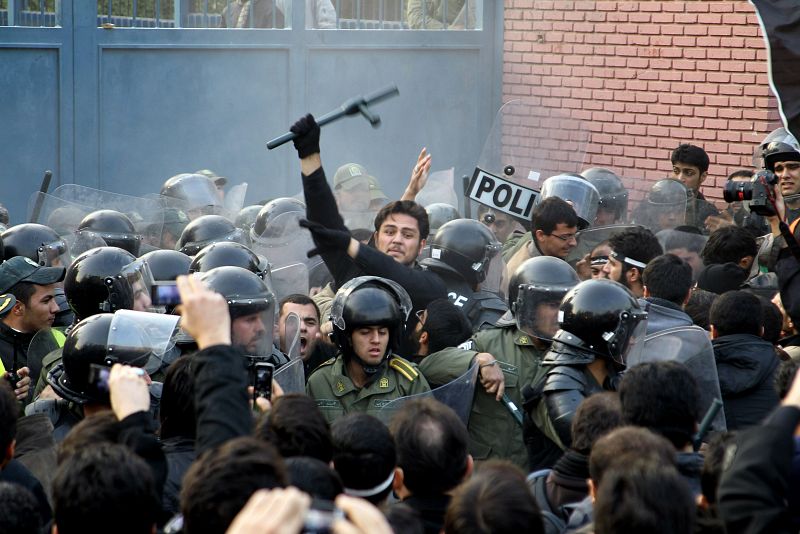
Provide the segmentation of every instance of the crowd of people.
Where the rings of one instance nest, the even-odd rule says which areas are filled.
[[[775,131],[756,149],[758,169],[738,169],[730,175],[725,210],[706,200],[700,190],[711,164],[702,147],[682,143],[671,154],[673,176],[655,183],[639,206],[631,207],[621,178],[607,168],[548,177],[527,221],[491,205],[472,206],[475,218],[462,217],[457,206],[416,203],[430,171],[432,156],[422,149],[401,199],[390,201],[376,178],[356,162],[340,166],[329,185],[320,157],[320,128],[309,114],[292,126],[304,195],[237,207],[226,179],[207,170],[173,176],[155,197],[137,198],[68,185],[38,199],[33,223],[5,225],[0,253],[0,533],[319,533],[781,533],[799,530],[800,384],[796,372],[800,356],[800,249],[794,236],[800,215],[794,196],[800,187],[800,146],[786,130]]]

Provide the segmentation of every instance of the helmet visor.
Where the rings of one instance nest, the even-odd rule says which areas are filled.
[[[528,285],[521,285],[518,290],[514,313],[517,325],[520,330],[534,337],[550,341],[559,329],[558,315],[560,303],[569,288],[559,287],[554,288],[542,286]]]
[[[61,239],[50,243],[45,243],[40,245],[37,250],[39,266],[43,266],[68,267],[72,260],[68,246],[65,240]]]
[[[372,276],[363,276],[361,277],[353,278],[342,286],[337,293],[333,301],[330,312],[330,319],[336,327],[342,330],[346,330],[347,326],[343,316],[345,305],[350,294],[363,285],[372,283],[376,283],[383,286],[394,293],[399,303],[403,324],[405,324],[413,307],[411,300],[408,294],[400,285],[393,281],[384,278]]]
[[[180,316],[159,314],[129,310],[118,310],[114,314],[109,331],[107,343],[107,357],[112,362],[117,362],[144,368],[149,374],[157,371],[161,366],[164,356],[174,345]]]
[[[581,220],[581,228],[587,228],[595,219],[600,198],[596,188],[588,181],[574,176],[564,175],[558,175],[548,179],[543,184],[539,201],[549,197],[557,197],[563,199],[571,205]]]
[[[610,354],[615,363],[623,367],[626,366],[628,361],[637,361],[641,359],[641,353],[644,347],[644,343],[647,329],[647,313],[638,309],[630,312],[622,312],[617,330],[613,333],[613,337],[609,339],[609,346]]]
[[[274,311],[274,300],[271,295],[266,297],[250,298],[243,297],[227,299],[231,316],[231,336],[232,344],[242,349],[246,355],[259,358],[267,358],[272,354],[273,346]]]

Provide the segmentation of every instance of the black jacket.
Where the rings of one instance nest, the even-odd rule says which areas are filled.
[[[47,525],[52,518],[52,512],[46,495],[41,484],[25,466],[16,459],[12,459],[0,472],[0,482],[7,482],[17,484],[25,488],[33,494],[37,502],[42,525]]]
[[[346,250],[323,254],[322,258],[334,278],[335,288],[340,287],[352,278],[365,275],[380,276],[396,282],[408,292],[415,310],[425,309],[428,303],[437,298],[447,297],[447,290],[443,282],[435,273],[399,263],[390,256],[383,253],[370,246],[362,245],[355,259],[349,257]],[[323,225],[327,228],[348,231],[339,212],[333,195],[322,168],[307,176],[303,176],[303,182],[306,207],[306,215],[309,220]]]
[[[779,362],[772,344],[757,336],[746,334],[737,334],[720,337],[712,341],[728,430],[736,430],[759,424],[779,402],[773,384],[775,375]]]
[[[685,326],[692,326],[693,322],[690,316],[684,312],[682,308],[674,303],[661,298],[650,297],[643,299],[639,299],[640,304],[647,313],[647,328],[646,335],[648,335],[674,327]]]
[[[790,509],[785,505],[791,464],[794,453],[794,432],[800,421],[800,410],[794,407],[780,407],[760,426],[744,431],[737,436],[734,452],[727,468],[722,474],[719,491],[719,506],[720,514],[730,533],[758,534],[781,534],[796,533],[797,529],[792,525]]]
[[[27,365],[27,352],[31,341],[35,333],[24,333],[16,331],[0,321],[0,357],[5,368],[8,371],[16,370]],[[31,378],[34,382],[39,378],[31,376]]]
[[[162,509],[172,515],[180,513],[180,504],[179,495],[181,490],[183,477],[186,472],[196,457],[194,438],[186,437],[174,437],[161,440],[167,464],[167,474],[162,501]]]

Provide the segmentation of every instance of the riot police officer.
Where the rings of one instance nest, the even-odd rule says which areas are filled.
[[[201,174],[181,173],[170,178],[163,183],[160,193],[166,205],[171,208],[176,208],[186,213],[189,219],[193,220],[203,215],[216,214],[222,211],[221,201],[215,183],[207,177]]]
[[[217,215],[205,215],[192,220],[184,229],[174,248],[189,256],[194,256],[204,247],[212,243],[228,241],[240,243],[245,245],[249,244],[246,234],[223,216]]]
[[[527,407],[534,422],[543,435],[562,449],[569,447],[571,440],[571,423],[578,406],[583,399],[593,393],[605,390],[616,390],[621,371],[625,369],[626,359],[632,349],[642,347],[646,330],[646,315],[631,292],[621,284],[610,280],[598,279],[581,282],[563,297],[559,310],[558,331],[554,336],[552,345],[541,361],[547,372],[531,390],[526,391]],[[544,442],[540,454],[549,443]],[[531,468],[541,468],[540,464]]]
[[[593,225],[602,226],[623,223],[627,217],[628,199],[628,192],[619,176],[609,169],[598,167],[583,170],[580,174],[596,188],[600,196],[597,211]]]
[[[555,331],[557,311],[553,312],[554,304],[580,281],[574,270],[562,260],[546,255],[525,260],[515,271],[509,284],[509,303],[512,311],[501,319],[497,327],[478,332],[468,341],[457,348],[449,348],[425,357],[420,364],[420,369],[431,383],[444,384],[458,378],[473,364],[479,364],[482,387],[475,392],[469,425],[470,439],[470,452],[476,460],[495,458],[506,458],[527,471],[529,462],[521,424],[510,411],[508,401],[498,402],[503,396],[503,388],[509,401],[515,406],[521,406],[523,386],[536,382],[541,373],[540,362]],[[497,383],[502,383],[502,389],[498,392]]]
[[[433,235],[445,224],[451,221],[462,218],[456,208],[450,204],[437,202],[425,206],[425,209],[428,215],[430,227],[430,233]]]
[[[403,288],[391,281],[377,277],[366,276],[354,278],[343,285],[336,294],[331,307],[331,317],[333,324],[333,338],[338,350],[337,356],[317,368],[308,379],[307,394],[315,399],[325,418],[330,422],[347,413],[354,411],[363,411],[374,415],[390,400],[429,391],[428,383],[415,365],[394,353],[405,332],[405,324],[412,307],[410,298]]]
[[[482,223],[469,219],[457,219],[444,224],[435,235],[430,246],[431,257],[424,259],[420,262],[422,266],[438,274],[447,287],[449,299],[456,305],[460,307],[471,323],[474,331],[496,325],[497,320],[508,310],[505,304],[496,294],[480,290],[479,286],[486,277],[490,262],[500,249],[500,244],[495,238],[493,233]]]
[[[120,212],[112,210],[97,210],[85,216],[78,225],[77,234],[79,238],[88,236],[101,238],[106,245],[120,248],[129,252],[135,256],[139,255],[142,237],[137,231],[129,217]]]

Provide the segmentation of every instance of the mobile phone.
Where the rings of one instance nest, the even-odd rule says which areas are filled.
[[[180,293],[175,282],[154,282],[151,288],[151,301],[153,306],[175,306],[181,303]]]
[[[337,519],[342,519],[346,516],[340,509],[335,506],[333,502],[320,499],[313,499],[310,507],[306,514],[304,521],[303,534],[326,534],[330,532],[333,522]]]
[[[88,383],[93,390],[97,392],[108,393],[109,391],[108,381],[111,368],[106,366],[95,364],[90,364],[89,368]]]
[[[256,362],[254,365],[254,381],[253,385],[254,389],[254,400],[259,397],[266,398],[267,400],[271,400],[272,387],[272,382],[274,371],[274,364],[263,362]]]

